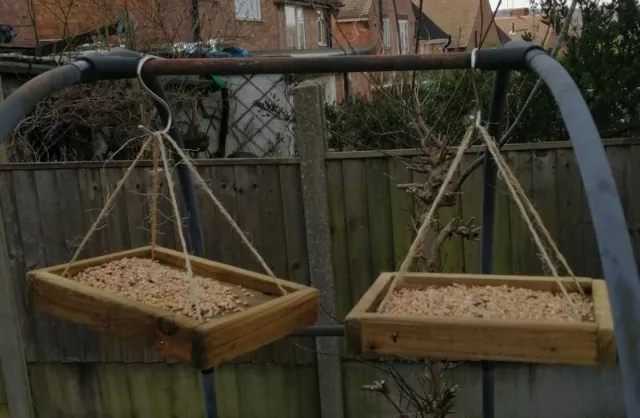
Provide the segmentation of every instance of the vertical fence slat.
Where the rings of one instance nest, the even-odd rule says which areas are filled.
[[[77,214],[71,213],[67,204],[67,196],[58,189],[56,171],[46,170],[39,170],[34,172],[43,229],[43,242],[46,249],[45,253],[47,266],[68,262],[70,258],[65,231],[65,225],[80,220],[74,218]],[[81,338],[82,328],[78,325],[62,320],[55,320],[56,330],[62,361],[82,361],[85,357]],[[61,204],[61,199],[64,204],[64,210]]]
[[[294,165],[279,166],[280,187],[282,204],[282,212],[281,216],[284,221],[284,229],[287,258],[287,279],[307,286],[310,282],[309,273],[309,265],[305,227],[305,221],[299,167]],[[315,364],[315,343],[313,339],[307,338],[292,338],[295,346],[295,357],[298,363],[307,364]]]
[[[344,189],[344,197],[346,216],[346,228],[348,247],[351,294],[350,306],[353,306],[370,286],[374,278],[371,259],[368,211],[365,203],[367,199],[367,192],[365,162],[361,159],[350,159],[342,161]]]
[[[285,234],[285,224],[289,221],[282,216],[283,212],[282,197],[280,185],[280,174],[277,166],[261,165],[257,167],[257,195],[260,209],[259,218],[261,229],[261,254],[276,276],[280,278],[288,278],[287,244]],[[273,351],[273,359],[277,362],[295,362],[296,357],[295,348],[291,338],[285,338],[271,344]],[[258,271],[264,272],[261,266]]]
[[[556,174],[558,187],[557,191],[558,201],[558,217],[559,221],[558,242],[559,249],[563,254],[570,268],[577,274],[583,274],[583,249],[582,245],[584,236],[581,212],[582,206],[586,204],[582,199],[582,185],[575,157],[571,150],[561,149],[557,151],[557,170]]]
[[[352,293],[351,284],[351,272],[349,262],[351,249],[349,248],[347,228],[345,182],[342,163],[339,161],[326,161],[327,192],[327,196],[330,218],[330,227],[332,234],[332,244],[331,246],[332,254],[335,294],[336,298],[335,304],[336,308],[336,315],[342,320],[348,313],[353,305],[353,301],[355,298]]]
[[[558,205],[556,168],[556,153],[552,151],[533,152],[533,203],[552,239],[557,243],[558,237],[558,213],[557,209]],[[530,273],[544,275],[547,269],[543,267],[543,263],[540,261],[533,265]],[[557,266],[559,266],[553,253],[549,253]],[[549,252],[551,247],[545,245]]]
[[[105,418],[110,417],[129,418],[133,416],[131,400],[131,393],[128,380],[127,365],[119,363],[108,363],[101,365],[98,374],[98,379],[101,396],[100,397],[100,408]]]
[[[234,170],[236,185],[237,216],[236,221],[259,254],[262,254],[262,228],[260,220],[263,204],[260,200],[258,189],[258,175],[256,166],[246,165],[235,165]],[[235,240],[238,244],[240,259],[238,266],[250,270],[263,273],[264,269],[256,259],[249,249],[242,242],[236,233]],[[273,344],[269,344],[237,360],[242,362],[244,358],[256,361],[272,361],[275,355]]]
[[[171,393],[166,395],[172,398],[171,417],[199,417],[204,416],[202,393],[198,371],[184,364],[175,364],[171,366],[172,380]],[[226,416],[221,414],[220,416]]]
[[[13,173],[9,171],[2,173],[0,179],[5,187],[0,187],[0,201],[2,205],[3,221],[5,234],[4,239],[6,243],[9,256],[9,263],[12,275],[11,277],[14,294],[17,306],[17,314],[23,337],[23,344],[25,352],[25,357],[27,361],[33,361],[37,359],[35,333],[33,319],[33,312],[31,307],[27,306],[27,298],[26,283],[23,279],[26,272],[24,265],[24,254],[21,243],[21,233],[18,220],[17,205],[15,198],[13,178]]]
[[[442,245],[439,251],[439,262],[440,271],[444,272],[465,273],[464,240],[461,236],[452,236]],[[441,227],[445,226],[454,218],[463,218],[461,198],[459,198],[452,207],[441,207],[438,212],[438,216]],[[458,169],[455,176],[459,176],[461,171]],[[472,180],[468,179],[466,181],[470,182]]]
[[[390,200],[390,184],[388,163],[386,158],[376,158],[366,160],[367,194],[367,198],[366,202],[369,212],[368,216],[369,220],[370,241],[373,275],[375,278],[382,272],[392,271],[394,267],[392,218]]]
[[[43,240],[37,193],[33,171],[19,170],[13,173],[15,197],[18,210],[18,220],[20,228],[25,271],[16,279],[24,281],[24,272],[46,266],[45,250]],[[32,308],[36,340],[36,347],[39,361],[59,361],[61,357],[57,342],[57,337],[53,320],[50,316],[41,313]]]
[[[240,392],[239,388],[242,387],[244,392],[244,387],[239,381],[240,374],[237,370],[238,364],[231,363],[229,364],[224,364],[217,368],[215,374],[216,384],[215,384],[218,406],[219,417],[242,417],[240,406]]]
[[[496,183],[496,197],[495,212],[494,235],[493,262],[493,269],[495,274],[511,274],[513,268],[512,263],[511,218],[515,215],[510,212],[511,200],[511,195],[505,182],[499,174]],[[477,187],[482,187],[480,182]]]
[[[202,227],[202,236],[205,254],[206,258],[217,261],[221,261],[221,254],[219,240],[219,235],[220,231],[216,230],[215,225],[215,220],[219,215],[214,204],[203,190],[198,187],[196,191],[200,216],[200,220]],[[198,167],[201,175],[205,181],[209,189],[213,191],[214,175],[212,171],[213,167]],[[219,200],[223,197],[216,195]]]
[[[62,223],[64,227],[64,235],[68,250],[67,260],[70,260],[89,230],[90,225],[83,207],[81,200],[80,180],[79,169],[61,169],[55,171],[57,187],[57,193],[60,197],[60,210],[62,214]],[[70,332],[78,333],[76,338],[81,342],[83,356],[86,361],[101,361],[100,335],[86,327],[69,324]],[[100,238],[100,231],[96,231],[87,243],[78,260],[95,255]]]
[[[413,235],[413,228],[412,217],[414,216],[413,201],[411,197],[403,190],[398,190],[398,185],[410,183],[412,178],[411,172],[407,170],[405,164],[399,158],[390,157],[388,160],[390,183],[389,181],[389,194],[392,221],[394,270],[399,268],[410,246]]]
[[[461,189],[462,194],[460,199],[461,211],[463,218],[463,222],[469,222],[473,217],[473,226],[479,226],[481,222],[482,194],[482,179],[483,173],[481,169],[476,169],[466,180]],[[464,272],[469,273],[480,273],[480,244],[478,240],[463,239],[464,267]],[[461,173],[474,162],[480,155],[469,154],[465,154],[460,166]]]
[[[532,235],[525,222],[518,208],[513,199],[511,199],[510,211],[511,229],[511,237],[513,272],[516,274],[530,275],[533,270],[539,266],[541,261],[538,257],[538,252],[533,241]],[[526,152],[508,153],[508,161],[511,169],[526,195],[529,200],[532,200],[533,174],[532,160],[530,151],[524,151]]]
[[[21,289],[16,289],[15,272],[15,264],[11,257],[16,255],[10,252],[7,241],[9,237],[3,221],[8,221],[10,217],[4,218],[6,206],[4,201],[10,185],[5,182],[0,193],[0,243],[0,328],[3,332],[0,336],[0,417],[9,417],[9,411],[13,417],[30,418],[34,416],[28,371],[26,366],[25,349],[22,331],[20,314],[25,311],[17,306],[22,302],[21,297],[15,297],[22,293]],[[2,175],[0,181],[6,181],[8,176]]]
[[[107,250],[110,252],[118,252],[131,248],[128,230],[126,199],[127,191],[126,187],[120,191],[108,216],[106,228],[107,242]],[[101,172],[102,190],[102,201],[106,202],[109,197],[115,190],[117,184],[122,175],[121,169],[115,168],[107,168]]]
[[[134,248],[150,244],[149,243],[148,225],[145,218],[145,188],[140,173],[140,169],[136,168],[131,174],[120,191],[124,196],[126,204],[126,219],[130,248]],[[145,360],[144,350],[136,345],[135,343],[123,342],[123,360],[132,363],[141,362]],[[125,169],[121,169],[119,174],[119,178],[123,177]]]
[[[84,230],[86,234],[104,206],[104,188],[102,170],[98,168],[79,169],[79,181],[80,193],[79,193],[84,220]],[[108,223],[112,220],[108,217],[101,221],[99,228],[88,243],[89,253],[91,257],[101,256],[108,253]],[[122,357],[122,350],[120,341],[104,333],[98,333],[96,336],[100,343],[101,361],[120,361]]]

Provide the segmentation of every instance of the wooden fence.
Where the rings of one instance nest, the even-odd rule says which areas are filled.
[[[12,276],[0,279],[12,281],[27,364],[29,383],[37,417],[203,417],[201,382],[198,372],[153,353],[34,311],[25,298],[25,271],[68,260],[126,167],[123,163],[102,165],[94,163],[0,165],[0,205]],[[397,268],[413,236],[412,218],[416,206],[396,185],[421,179],[405,169],[400,157],[411,157],[411,151],[385,155],[376,152],[327,154],[326,169],[337,311],[342,318],[380,272]],[[301,283],[310,282],[299,160],[212,160],[199,162],[200,171],[279,276]],[[216,369],[216,384],[221,417],[319,417],[320,405],[314,340],[300,338],[281,341]],[[593,230],[572,150],[566,142],[507,148],[507,158],[577,275],[601,276]],[[616,368],[600,368],[499,364],[496,373],[496,416],[508,418],[551,416],[558,417],[624,417],[619,378]],[[146,194],[151,185],[150,166],[137,167],[103,229],[90,241],[85,257],[145,245],[149,240],[149,207]],[[498,184],[495,267],[499,273],[538,274],[542,272],[534,247],[502,184]],[[345,417],[394,417],[386,402],[360,388],[375,379],[387,379],[379,364],[344,359],[342,365]],[[632,190],[640,172],[640,142],[607,141],[607,152],[617,180],[636,252],[640,251],[640,196]],[[204,195],[198,195],[207,258],[259,271],[258,265]],[[481,374],[476,364],[464,364],[452,376],[461,389],[457,417],[481,417]],[[479,243],[453,239],[440,254],[443,270],[473,272],[479,269]],[[481,174],[478,169],[465,184],[460,206],[442,211],[443,219],[458,214],[480,220]],[[169,220],[161,223],[160,245],[176,247],[176,229]],[[0,378],[0,417],[8,416],[3,388]],[[408,376],[421,371],[415,365],[401,364]],[[478,149],[465,155],[465,165],[477,158]],[[161,211],[169,216],[170,210],[167,199],[161,201]]]

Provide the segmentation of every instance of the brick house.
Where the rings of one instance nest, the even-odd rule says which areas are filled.
[[[420,18],[421,23],[418,30],[419,42],[419,53],[433,53],[451,51],[461,51],[470,50],[480,43],[486,34],[483,44],[484,47],[498,47],[508,40],[492,20],[493,11],[490,6],[489,0],[474,1],[468,0],[422,0],[422,11],[419,6],[421,0],[412,0],[416,22]]]
[[[187,42],[193,39],[194,15],[191,8],[193,4],[197,4],[201,39],[224,38],[224,43],[242,47],[251,51],[297,50],[331,46],[331,21],[334,9],[340,6],[339,0],[302,0],[294,1],[272,0],[199,1],[195,0],[117,0],[113,1],[99,0],[34,0],[35,14],[29,14],[28,0],[4,0],[0,5],[0,25],[11,25],[18,33],[12,43],[17,44],[34,43],[37,35],[40,40],[70,38],[78,34],[111,24],[124,16],[130,19],[134,28],[136,47],[143,49],[147,46],[165,43]]]
[[[353,46],[375,45],[378,53],[387,54],[402,54],[411,52],[411,43],[414,38],[414,32],[415,20],[411,0],[344,0],[343,7],[341,7],[336,18],[333,30],[337,44],[346,48]]]
[[[552,48],[556,41],[557,37],[555,31],[546,24],[542,22],[542,17],[538,14],[533,14],[529,8],[519,8],[502,11],[497,15],[495,20],[497,25],[505,34],[509,40],[521,40],[523,37],[542,46],[547,49]]]

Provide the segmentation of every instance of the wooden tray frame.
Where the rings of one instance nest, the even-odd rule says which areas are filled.
[[[382,273],[346,317],[347,348],[351,355],[373,354],[437,358],[455,360],[484,360],[560,364],[583,365],[616,364],[617,356],[609,298],[605,281],[597,279],[579,278],[580,287],[593,298],[595,323],[566,323],[555,321],[497,320],[474,318],[398,315],[377,313],[376,310],[388,292],[395,273]],[[560,291],[555,278],[496,275],[408,273],[398,285],[397,289],[404,287],[445,286],[455,283],[469,285],[506,285],[539,290]],[[577,292],[577,286],[571,278],[561,278],[569,292]]]
[[[66,264],[35,270],[27,273],[29,298],[36,308],[51,315],[86,326],[100,332],[105,332],[124,340],[129,340],[154,349],[161,355],[166,355],[190,364],[199,369],[204,370],[252,351],[289,335],[297,329],[316,323],[320,292],[313,288],[190,255],[192,270],[196,274],[244,287],[271,296],[271,300],[250,307],[241,312],[230,314],[201,323],[186,316],[150,306],[116,294],[95,288],[61,276]],[[78,261],[70,269],[69,274],[74,274],[89,267],[128,257],[151,258],[151,247],[147,246],[130,250]],[[184,255],[180,252],[156,246],[156,259],[162,264],[184,269]],[[289,293],[283,296],[276,283],[281,284]]]

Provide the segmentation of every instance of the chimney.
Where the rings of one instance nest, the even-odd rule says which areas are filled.
[[[512,17],[516,17],[527,16],[531,13],[530,12],[529,8],[515,8],[510,10],[510,16]]]

